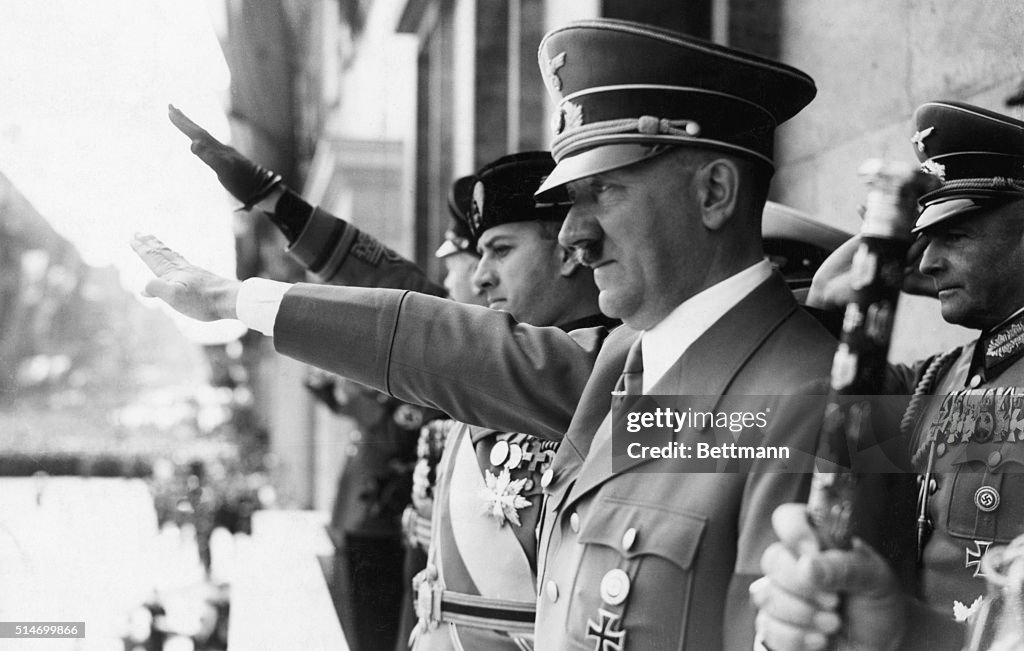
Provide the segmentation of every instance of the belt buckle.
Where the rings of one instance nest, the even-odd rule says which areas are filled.
[[[430,564],[413,578],[413,588],[415,595],[415,611],[419,621],[419,627],[423,628],[436,629],[441,622],[441,598],[443,589],[438,579],[437,568]]]

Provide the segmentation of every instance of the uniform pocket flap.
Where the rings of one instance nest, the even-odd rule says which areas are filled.
[[[1016,499],[1024,490],[1024,474],[1013,472],[990,474],[978,472],[956,472],[950,479],[953,483],[949,490],[947,519],[947,528],[950,535],[956,538],[986,540],[1001,544],[1007,543],[1024,533],[1024,500]]]
[[[688,570],[696,557],[707,521],[705,516],[659,505],[607,496],[602,496],[589,508],[604,515],[601,519],[587,518],[579,533],[579,542],[586,544],[598,544],[617,549],[626,559],[644,555],[656,555],[666,559],[684,570]]]

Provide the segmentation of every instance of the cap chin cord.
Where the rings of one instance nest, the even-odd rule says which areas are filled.
[[[950,181],[944,182],[939,189],[943,191],[966,189],[981,189],[1011,191],[1015,191],[1024,194],[1024,179],[1020,179],[1004,177],[992,177],[990,178],[971,178],[955,179]]]
[[[638,118],[627,118],[593,123],[576,127],[569,133],[556,139],[552,144],[552,154],[555,160],[560,160],[579,143],[599,136],[627,134],[660,135],[672,135],[698,139],[701,129],[700,125],[695,121],[687,119],[670,119],[651,116],[642,116]]]

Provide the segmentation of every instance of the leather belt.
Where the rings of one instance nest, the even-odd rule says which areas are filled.
[[[413,578],[413,587],[415,595],[415,610],[421,624],[433,629],[443,622],[464,626],[500,631],[513,635],[529,635],[533,633],[536,613],[536,602],[528,602],[498,599],[445,590],[438,580],[436,566],[429,566]]]

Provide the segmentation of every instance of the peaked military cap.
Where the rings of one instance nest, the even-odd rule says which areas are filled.
[[[557,221],[564,219],[571,204],[566,189],[551,193],[543,202],[537,200],[534,195],[543,181],[548,177],[555,165],[550,153],[546,151],[527,151],[502,157],[480,169],[476,174],[469,225],[474,236],[478,237],[489,228],[500,224],[534,220]]]
[[[914,228],[915,232],[956,216],[963,216],[993,203],[1024,199],[1024,122],[968,104],[957,102],[936,101],[923,104],[914,113],[916,131],[911,140],[924,170],[937,176],[942,183],[939,188],[922,196],[918,201],[923,209]]]
[[[476,255],[476,240],[469,228],[468,221],[471,210],[473,187],[477,179],[473,174],[456,179],[450,187],[447,197],[448,205],[451,216],[451,224],[444,234],[445,239],[435,253],[435,258],[444,258],[462,252],[470,253]]]
[[[644,160],[674,146],[713,148],[755,159],[772,166],[774,128],[800,111],[817,94],[813,80],[801,71],[781,63],[668,30],[630,22],[604,19],[577,22],[550,32],[542,39],[538,55],[541,74],[556,106],[552,124],[552,152],[558,166],[539,191],[544,192],[565,183]]]

